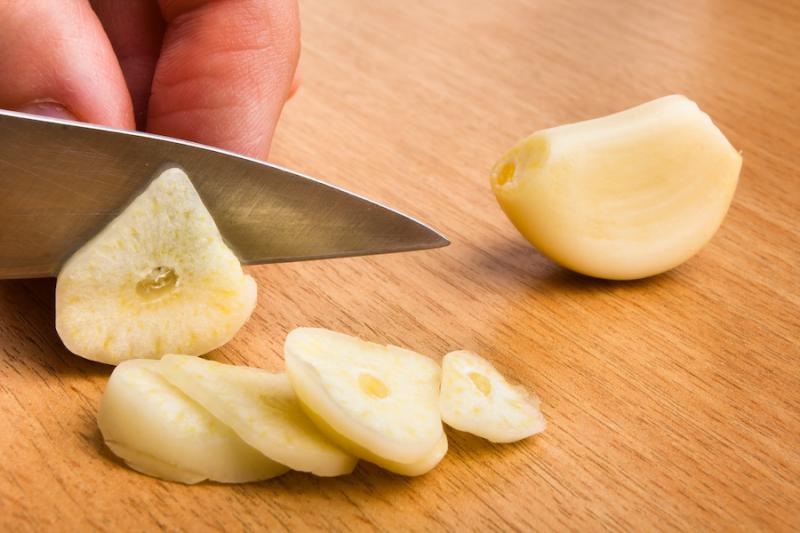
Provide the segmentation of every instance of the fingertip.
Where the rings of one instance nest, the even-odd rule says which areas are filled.
[[[287,97],[287,100],[295,96],[300,87],[302,83],[301,71],[299,65],[298,65],[295,71]]]

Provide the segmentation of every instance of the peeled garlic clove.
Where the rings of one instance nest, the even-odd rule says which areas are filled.
[[[297,396],[312,419],[323,422],[319,426],[326,435],[345,449],[358,456],[374,462],[385,461],[406,464],[416,463],[427,458],[442,437],[443,431],[438,409],[439,367],[435,361],[418,353],[393,346],[384,346],[332,331],[312,328],[298,328],[289,333],[285,343],[285,360],[288,375]]]
[[[720,225],[730,205],[738,180],[742,158],[711,120],[695,103],[675,94],[605,117],[539,131],[524,139],[499,160],[492,171],[491,184],[499,204],[518,230],[541,252],[566,268],[592,276],[611,279],[636,279],[661,273],[681,264],[699,251],[712,237]]]
[[[211,413],[234,431],[247,443],[271,459],[293,469],[323,476],[336,476],[349,473],[354,469],[357,459],[331,443],[304,413],[285,374],[274,374],[261,369],[230,365],[189,356],[167,355],[160,362],[159,370],[164,378]]]
[[[442,382],[440,396],[440,408],[442,419],[446,424],[456,429],[474,434],[494,442],[504,443],[517,441],[543,431],[547,425],[539,408],[539,401],[522,387],[510,385],[491,363],[476,354],[466,351],[456,351],[445,355],[442,364]]]
[[[133,358],[158,358],[167,353],[204,354],[230,340],[249,317],[255,305],[257,288],[253,279],[243,273],[239,260],[226,245],[211,216],[185,173],[176,167],[163,172],[119,215],[69,259],[59,273],[56,290],[56,328],[66,347],[72,352],[89,359],[114,364]]]
[[[269,459],[242,441],[234,432],[204,409],[162,378],[157,369],[159,361],[147,360],[130,360],[119,365],[111,375],[103,395],[98,415],[98,424],[106,444],[133,469],[165,480],[194,483],[207,479],[215,481],[237,483],[268,479],[287,472],[288,468]]]

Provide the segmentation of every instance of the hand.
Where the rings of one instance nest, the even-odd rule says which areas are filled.
[[[280,111],[293,90],[293,80],[300,50],[297,0],[0,0],[0,107],[130,129],[134,128],[208,144],[261,159],[266,157]]]

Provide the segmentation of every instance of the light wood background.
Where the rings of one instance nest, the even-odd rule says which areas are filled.
[[[436,357],[462,347],[482,353],[541,395],[549,429],[543,435],[515,445],[499,446],[450,430],[450,453],[436,470],[422,478],[404,479],[363,463],[352,476],[325,480],[294,472],[270,482],[241,486],[169,484],[130,472],[103,448],[94,417],[110,368],[69,355],[53,331],[53,281],[0,281],[0,530],[309,530],[590,530],[605,529],[800,530],[800,149],[800,3],[794,0],[686,0],[671,2],[570,0],[435,1],[303,0],[303,86],[287,107],[274,144],[272,159],[388,204],[424,220],[448,235],[453,245],[437,251],[251,268],[261,289],[257,312],[235,340],[212,355],[216,359],[280,369],[282,340],[289,329],[301,325],[322,326],[406,346]],[[696,100],[744,154],[744,168],[733,206],[718,235],[699,255],[673,272],[641,282],[612,283],[575,276],[551,264],[525,243],[501,213],[488,187],[488,172],[497,156],[532,130],[610,113],[669,93],[683,93]]]

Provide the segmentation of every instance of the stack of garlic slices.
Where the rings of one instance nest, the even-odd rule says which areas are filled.
[[[185,173],[175,167],[164,172],[110,224],[70,258],[59,274],[56,298],[56,327],[66,346],[78,356],[118,365],[108,380],[97,421],[107,446],[133,469],[158,478],[192,484],[206,480],[234,483],[265,480],[295,469],[325,477],[350,473],[361,458],[401,475],[421,475],[438,464],[449,448],[441,421],[497,442],[512,442],[542,431],[545,425],[536,400],[520,389],[511,387],[488,362],[466,351],[446,355],[443,370],[433,359],[399,347],[380,345],[324,329],[302,328],[293,330],[285,341],[285,374],[219,363],[192,356],[204,354],[230,340],[250,316],[256,301],[256,285],[224,242],[212,218]]]
[[[162,479],[191,483],[207,480],[223,482],[247,482],[271,478],[292,469],[322,476],[335,476],[350,473],[360,458],[407,477],[424,474],[439,464],[449,448],[441,421],[496,442],[513,442],[542,431],[545,425],[536,400],[519,387],[511,387],[487,361],[470,352],[454,352],[445,356],[443,369],[432,359],[409,350],[376,344],[325,329],[297,328],[288,335],[285,344],[286,373],[272,373],[261,369],[229,365],[185,355],[166,355],[161,360],[136,359],[123,362],[113,371],[102,400],[97,421],[107,446],[133,469]]]

